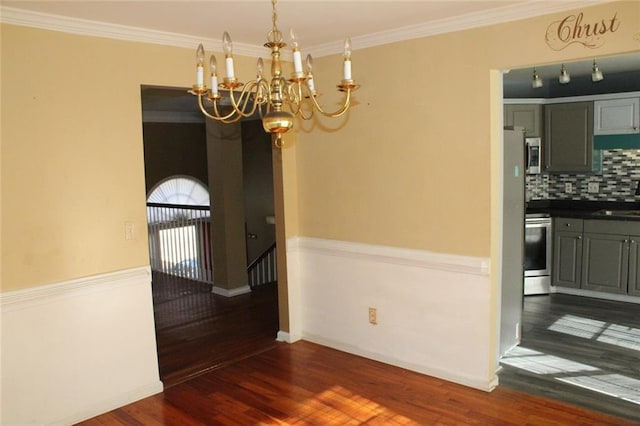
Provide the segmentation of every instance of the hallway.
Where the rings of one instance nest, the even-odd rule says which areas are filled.
[[[250,293],[229,298],[212,294],[208,284],[153,271],[152,282],[154,311],[160,375],[165,389],[204,372],[223,366],[231,362],[248,357],[274,347],[278,328],[277,283],[258,287]]]

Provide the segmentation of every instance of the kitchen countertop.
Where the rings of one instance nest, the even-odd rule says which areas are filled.
[[[601,210],[640,210],[640,202],[618,202],[596,201],[558,200],[533,200],[526,203],[526,213],[547,213],[552,217],[582,218],[584,219],[640,221],[640,215],[636,216],[622,216],[598,214],[593,214]]]

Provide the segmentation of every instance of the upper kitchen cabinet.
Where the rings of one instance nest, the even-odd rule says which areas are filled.
[[[640,133],[640,97],[633,98],[613,99],[609,100],[595,101],[594,106],[594,135],[605,135],[628,134]]]
[[[543,104],[506,104],[504,107],[504,124],[507,126],[523,127],[525,132],[525,137],[543,137]]]
[[[593,139],[593,122],[594,102],[573,102],[571,103],[560,103],[546,105],[544,109],[545,115],[545,135],[544,139],[545,149],[545,172],[592,172]]]

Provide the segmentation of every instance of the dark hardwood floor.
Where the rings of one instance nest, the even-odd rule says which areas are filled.
[[[508,353],[501,361],[500,385],[627,418],[640,423],[640,305],[559,294],[525,297],[521,345]]]
[[[210,285],[170,275],[154,272],[152,278],[153,298],[160,376],[166,388],[204,372],[274,347],[278,328],[277,287],[275,283],[259,287],[250,293],[229,298],[212,294]]]
[[[307,342],[301,341],[293,344],[278,343],[274,348],[168,388],[164,392],[86,421],[83,425],[360,425],[629,425],[634,423],[593,411],[500,387],[489,393],[458,385]]]

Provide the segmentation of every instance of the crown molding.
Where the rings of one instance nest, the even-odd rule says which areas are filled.
[[[445,19],[431,21],[415,25],[359,36],[351,37],[355,48],[365,48],[436,35],[525,19],[609,2],[614,0],[576,0],[543,2],[532,0],[524,3],[493,9],[489,12],[476,12]],[[32,27],[75,34],[146,43],[165,45],[191,49],[201,43],[210,51],[222,51],[220,40],[140,28],[29,11],[0,5],[0,22],[16,25]],[[316,57],[332,55],[343,50],[342,40],[314,46],[309,46],[307,50]],[[234,50],[236,54],[252,57],[259,57],[265,54],[265,47],[234,42]]]
[[[550,2],[530,1],[523,4],[511,5],[493,9],[489,12],[476,12],[445,19],[435,20],[423,23],[370,34],[362,36],[351,37],[354,49],[368,48],[403,41],[476,28],[514,21],[527,19],[539,16],[592,6],[616,0],[572,0],[567,1]],[[337,41],[315,46],[307,50],[316,57],[328,56],[342,51],[344,41]]]
[[[114,24],[68,17],[59,15],[47,14],[15,8],[0,6],[0,22],[10,24],[81,35],[107,38],[120,40],[163,45],[193,49],[201,42],[207,50],[212,51],[222,52],[221,40],[141,28]],[[234,42],[234,52],[239,55],[254,57],[264,56],[265,47]]]

